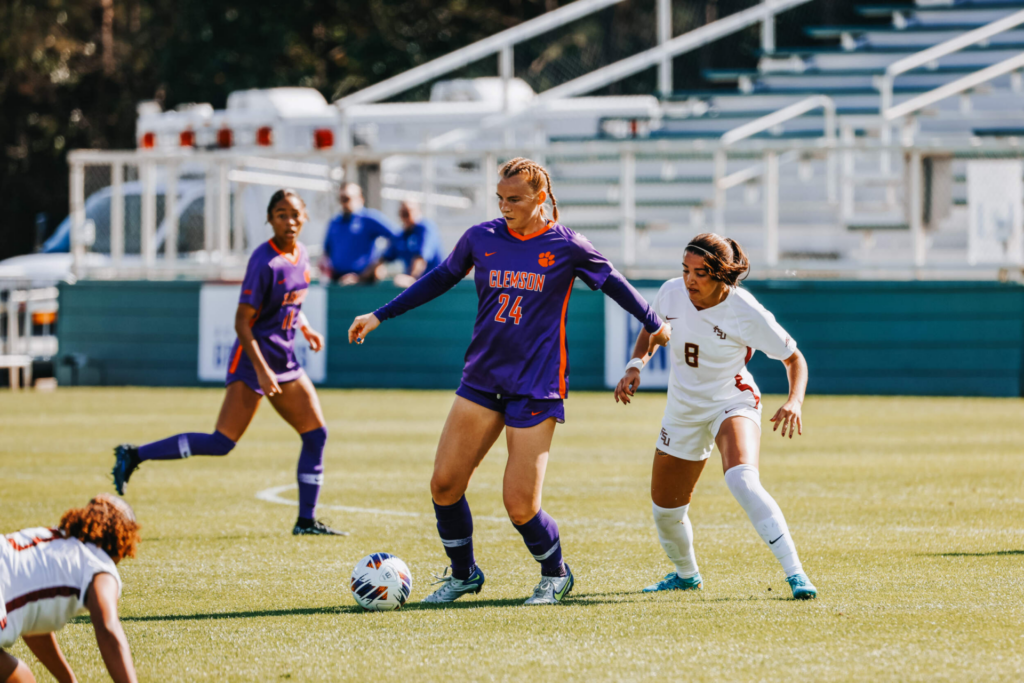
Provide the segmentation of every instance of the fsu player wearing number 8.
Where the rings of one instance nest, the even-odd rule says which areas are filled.
[[[738,277],[749,270],[749,262],[741,246],[733,240],[709,233],[696,236],[684,250],[683,277],[670,280],[662,286],[652,306],[674,329],[670,347],[671,373],[666,408],[655,454],[651,488],[654,516],[660,540],[676,570],[643,591],[701,590],[702,584],[693,549],[693,533],[687,513],[694,487],[715,445],[721,453],[726,484],[780,564],[796,599],[815,598],[817,594],[803,570],[781,509],[760,483],[758,470],[762,408],[759,391],[746,367],[755,349],[785,364],[790,388],[788,399],[771,419],[784,437],[802,432],[801,412],[808,376],[806,363],[795,342],[758,301],[739,286]],[[640,372],[649,357],[648,334],[641,330],[632,358],[614,393],[616,400],[628,404],[640,383]]]
[[[563,422],[569,372],[565,320],[574,281],[578,277],[592,289],[600,289],[643,323],[652,344],[666,344],[670,331],[634,289],[584,237],[557,223],[558,211],[547,170],[529,159],[515,158],[502,166],[497,192],[502,218],[475,225],[464,234],[448,258],[389,303],[373,313],[357,317],[349,330],[349,342],[359,342],[384,321],[430,301],[453,287],[473,269],[479,304],[473,336],[466,354],[462,380],[438,445],[431,488],[439,533],[453,573],[440,579],[441,587],[424,601],[446,603],[483,588],[484,576],[475,563],[472,542],[473,524],[465,493],[472,475],[504,428],[509,450],[502,491],[506,511],[532,555],[541,565],[541,579],[527,605],[559,603],[572,588],[573,576],[563,561],[557,524],[541,507],[542,485],[555,424]],[[554,220],[547,219],[543,206],[550,196]]]

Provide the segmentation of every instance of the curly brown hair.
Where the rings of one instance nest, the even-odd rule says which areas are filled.
[[[59,528],[68,537],[76,538],[84,543],[92,543],[106,552],[115,563],[127,557],[134,558],[140,540],[139,527],[129,506],[123,501],[107,494],[101,494],[94,498],[83,508],[70,509],[64,513],[60,521]]]
[[[709,275],[712,279],[723,282],[731,286],[737,286],[741,275],[749,273],[750,265],[749,259],[740,244],[733,239],[720,236],[714,233],[703,233],[693,237],[684,251],[703,258]]]

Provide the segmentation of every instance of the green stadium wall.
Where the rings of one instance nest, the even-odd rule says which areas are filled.
[[[921,395],[1022,396],[1024,384],[1024,287],[1012,283],[954,282],[753,281],[745,284],[798,342],[809,362],[811,393]],[[77,372],[80,384],[164,386],[200,386],[197,374],[200,282],[83,282],[61,285],[60,300],[58,379],[65,384],[71,380],[71,367],[63,360],[74,357],[85,363]],[[346,329],[355,315],[373,310],[398,293],[392,286],[328,288],[328,373],[324,387],[453,389],[458,385],[464,352],[469,341],[476,310],[475,289],[466,281],[435,302],[383,325],[363,347],[346,344]],[[571,301],[567,323],[571,390],[604,389],[604,296],[579,285]],[[756,353],[750,367],[762,390],[771,394],[787,390],[783,366]],[[636,286],[658,286],[658,282],[640,281]]]

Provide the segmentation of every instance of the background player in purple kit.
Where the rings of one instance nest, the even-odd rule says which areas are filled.
[[[574,577],[563,561],[557,524],[541,507],[542,484],[556,422],[564,422],[563,400],[567,395],[569,370],[565,321],[574,280],[578,277],[593,289],[600,289],[641,321],[651,336],[651,347],[668,343],[670,331],[637,292],[584,237],[557,223],[558,211],[547,170],[531,160],[516,157],[501,168],[497,192],[502,218],[473,226],[464,234],[448,258],[384,307],[356,318],[349,330],[349,342],[360,342],[380,323],[426,303],[450,289],[474,268],[479,305],[472,341],[468,349],[461,384],[439,441],[431,487],[438,529],[453,572],[425,602],[444,603],[481,590],[485,578],[473,559],[473,520],[464,494],[475,470],[505,428],[509,456],[504,476],[503,495],[505,508],[534,558],[541,564],[541,580],[526,604],[555,604],[571,590]],[[543,204],[551,196],[554,220],[546,217]]]
[[[226,381],[226,394],[213,434],[185,433],[138,447],[126,444],[115,448],[116,461],[113,472],[115,486],[119,494],[142,461],[183,459],[195,455],[225,456],[230,452],[249,426],[264,394],[277,411],[300,435],[303,444],[298,463],[299,515],[292,534],[345,535],[316,520],[314,513],[323,478],[323,454],[327,437],[325,422],[314,386],[297,361],[293,347],[295,329],[299,327],[315,353],[323,347],[323,337],[309,326],[300,309],[310,283],[310,268],[306,247],[297,240],[307,217],[305,203],[293,190],[281,189],[272,196],[268,206],[268,220],[274,232],[273,238],[255,249],[249,260],[235,318],[235,327],[238,337],[232,349]]]

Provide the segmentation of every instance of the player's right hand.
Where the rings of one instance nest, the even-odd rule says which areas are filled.
[[[260,387],[268,398],[282,394],[281,388],[277,380],[276,376],[267,373],[261,370],[257,370],[257,377]]]
[[[617,384],[615,391],[615,400],[624,404],[629,404],[632,397],[640,385],[640,371],[634,368],[629,368]]]
[[[653,355],[653,354],[658,346],[663,346],[667,347],[671,337],[671,325],[666,321],[659,330],[654,334],[650,336],[648,352],[648,356]]]
[[[379,326],[380,322],[373,313],[369,313],[356,317],[353,322],[348,331],[348,340],[350,344],[354,342],[359,344],[363,343],[363,341],[368,334]]]

